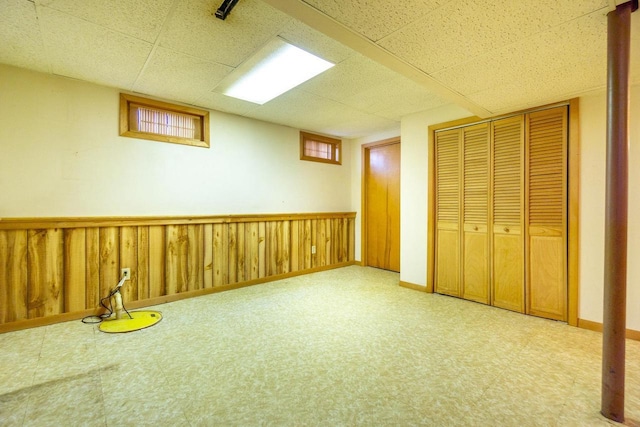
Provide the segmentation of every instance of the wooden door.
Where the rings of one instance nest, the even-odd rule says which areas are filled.
[[[400,271],[400,142],[395,143],[369,146],[364,149],[365,169],[365,227],[366,265],[398,272]]]
[[[462,294],[463,298],[487,304],[489,303],[489,251],[488,238],[489,162],[489,125],[485,123],[474,126],[465,127],[462,131],[463,153],[463,231]]]
[[[566,217],[567,110],[565,106],[528,114],[527,119],[528,152],[527,173],[528,201],[527,313],[539,316],[563,321],[567,319],[567,292],[566,269],[567,264]]]
[[[436,174],[436,213],[435,292],[455,296],[461,296],[460,275],[460,203],[461,177],[460,140],[461,134],[460,130],[436,132],[435,154]]]
[[[495,121],[492,125],[492,264],[492,305],[519,312],[524,312],[525,301],[524,294],[524,191],[524,116],[519,116]]]

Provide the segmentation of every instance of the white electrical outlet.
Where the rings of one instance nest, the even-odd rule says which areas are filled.
[[[131,269],[129,268],[122,268],[121,271],[121,277],[125,277],[126,280],[130,280],[131,276]]]
[[[316,254],[316,247],[314,244],[311,248],[311,252],[312,254]]]

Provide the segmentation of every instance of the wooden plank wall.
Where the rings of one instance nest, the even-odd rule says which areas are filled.
[[[141,302],[164,296],[216,288],[283,275],[348,263],[354,260],[355,234],[355,213],[329,213],[323,214],[271,215],[182,218],[162,218],[0,219],[0,324],[97,309],[100,301],[119,281],[121,268],[131,268],[131,278],[122,289],[124,303]]]

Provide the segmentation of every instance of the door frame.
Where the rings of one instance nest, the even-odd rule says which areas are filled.
[[[401,144],[401,136],[394,137],[361,145],[361,213],[361,266],[368,266],[367,253],[367,217],[366,213],[367,203],[366,197],[367,179],[369,166],[369,162],[367,160],[371,149],[388,145]]]
[[[458,127],[489,120],[495,120],[512,116],[560,106],[568,106],[568,136],[567,177],[568,181],[567,190],[567,256],[567,323],[572,326],[579,326],[579,255],[580,246],[579,237],[580,215],[579,209],[580,203],[580,148],[579,125],[579,98],[574,98],[567,101],[538,107],[484,119],[474,116],[454,121],[428,126],[428,165],[427,248],[427,287],[426,291],[432,293],[434,289],[435,255],[435,187],[436,183],[435,172],[435,131],[444,129]]]

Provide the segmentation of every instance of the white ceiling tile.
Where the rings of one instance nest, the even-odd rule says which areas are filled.
[[[138,92],[152,94],[168,99],[188,103],[192,103],[214,88],[233,68],[214,63],[163,48],[159,46],[152,54],[146,66],[135,84],[133,89]]]
[[[502,49],[489,53],[480,59],[480,66],[471,66],[467,63],[457,66],[458,70],[467,70],[479,73],[484,81],[485,88],[499,85],[522,76],[540,76],[547,71],[559,69],[574,62],[591,62],[592,67],[606,65],[602,62],[606,59],[606,18],[597,12],[569,22]],[[475,89],[468,84],[475,80],[470,73],[466,73],[467,82],[457,81],[454,86],[463,93],[473,93]],[[444,80],[446,72],[440,75]],[[540,84],[544,85],[543,80]]]
[[[138,0],[134,1],[126,0],[36,0],[36,3],[105,27],[150,42],[155,41],[170,10],[174,0]]]
[[[341,120],[334,121],[319,128],[317,131],[326,134],[339,136],[343,138],[357,138],[374,134],[393,129],[400,130],[400,122],[380,117],[375,115],[359,113],[357,111],[351,110],[349,113],[344,115]]]
[[[49,72],[50,68],[44,53],[43,44],[34,3],[22,0],[2,0],[0,8],[0,63],[8,64],[44,72]]]
[[[497,86],[508,84],[522,76],[530,73],[538,74],[543,70],[551,68],[559,68],[563,62],[563,56],[562,47],[557,44],[555,33],[545,32],[536,35],[529,39],[495,50],[464,63],[458,64],[433,74],[432,76],[445,85],[454,89],[461,94],[466,95],[488,89]]]
[[[317,124],[329,122],[336,120],[339,117],[340,111],[345,107],[340,104],[325,98],[298,89],[294,89],[260,106],[251,112],[251,116],[263,120],[287,125],[296,127],[292,123],[299,123],[298,126],[304,129],[313,129]]]
[[[236,67],[277,33],[291,18],[259,0],[244,0],[238,3],[225,20],[217,19],[214,14],[221,2],[217,0],[194,0],[186,2],[180,2],[168,23],[160,38],[160,44],[165,47],[210,61]]]
[[[341,137],[351,137],[353,130],[349,128],[348,123],[358,121],[365,121],[370,124],[374,122],[379,122],[381,127],[388,126],[394,122],[387,119],[362,112],[335,101],[310,93],[305,92],[299,89],[294,89],[252,111],[250,117],[303,129],[326,133]],[[340,129],[340,132],[327,132],[326,129]]]
[[[475,58],[468,62],[451,67],[432,75],[439,81],[466,96],[481,92],[482,96],[470,96],[474,101],[487,100],[491,105],[481,104],[486,108],[503,110],[507,105],[521,104],[523,95],[516,95],[520,91],[511,92],[501,89],[529,80],[536,81],[535,98],[544,100],[543,94],[551,100],[573,91],[557,86],[559,74],[566,79],[567,88],[583,87],[587,90],[604,83],[598,79],[606,73],[606,17],[601,10],[555,27],[524,40]],[[504,98],[502,104],[496,94],[501,94]]]
[[[504,86],[488,89],[475,93],[469,96],[470,99],[479,103],[491,111],[495,114],[499,114],[502,112],[508,112],[514,110],[519,106],[530,101],[532,99],[527,97],[531,96],[532,91],[521,83],[511,83]],[[537,102],[538,94],[533,91],[536,99]]]
[[[468,62],[455,65],[433,74],[432,76],[447,87],[454,88],[458,92],[464,95],[481,91],[499,85],[509,83],[518,76],[517,71],[521,63],[529,64],[529,62],[524,52],[521,48],[522,44],[518,44],[477,57]]]
[[[428,109],[434,108],[447,103],[443,100],[412,81],[401,76],[395,76],[392,78],[383,80],[365,90],[346,98],[341,101],[345,104],[368,113],[387,118],[398,122],[403,116]]]
[[[396,121],[400,121],[402,117],[418,112],[438,107],[448,103],[435,95],[431,94],[418,93],[413,91],[397,88],[392,95],[390,95],[380,108],[372,112],[377,115],[383,117]]]
[[[569,0],[538,0],[535,2],[530,2],[534,8],[540,8],[545,17],[548,21],[548,26],[551,27],[564,23],[599,10],[602,10],[605,14],[609,5],[609,0],[581,0],[577,1]],[[535,9],[527,13],[535,14]]]
[[[485,106],[495,113],[499,114],[534,106],[570,99],[588,90],[601,89],[606,85],[606,67],[594,66],[588,59],[584,61],[568,64],[558,69],[548,71],[536,76],[529,75],[505,85],[495,87],[469,95],[469,98]],[[575,73],[576,69],[580,69],[580,73]]]
[[[151,44],[45,7],[41,7],[39,12],[42,28],[46,35],[45,44],[52,66],[52,71],[57,74],[115,87],[130,89],[142,67],[152,48]]]
[[[606,54],[607,40],[607,20],[606,11],[604,9],[554,27],[550,32],[555,38],[554,49],[563,51],[567,55],[581,57],[590,53]]]
[[[363,35],[371,40],[376,41],[438,8],[449,0],[413,0],[395,1],[361,0],[342,1],[334,0],[303,0],[308,4],[319,10],[337,21]]]
[[[249,102],[234,98],[215,92],[207,92],[194,101],[194,105],[204,108],[240,115],[246,115],[259,106]]]
[[[563,19],[577,18],[585,13],[600,8],[603,0],[585,2],[581,7],[569,7],[559,14],[557,2],[549,0],[532,2],[528,1],[492,0],[479,2],[472,0],[457,0],[443,6],[432,13],[382,40],[379,44],[425,72],[432,73],[454,65],[463,63],[472,58],[519,41],[561,23]]]
[[[396,74],[385,67],[359,54],[354,54],[353,56],[312,79],[302,84],[300,88],[308,92],[316,94],[326,98],[338,101],[342,101],[381,83],[386,80],[395,78]]]
[[[296,20],[291,20],[283,29],[279,34],[279,36],[294,45],[324,59],[333,63],[339,63],[354,55],[356,53],[349,48],[302,23]]]

